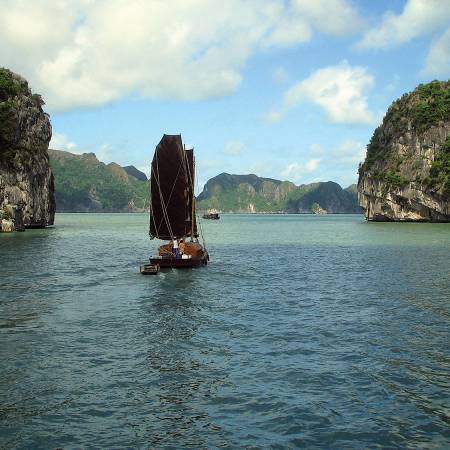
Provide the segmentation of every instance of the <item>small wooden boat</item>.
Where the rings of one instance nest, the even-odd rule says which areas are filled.
[[[146,264],[140,265],[140,273],[144,275],[155,275],[159,273],[160,267],[158,264],[150,263],[151,264]]]
[[[219,214],[217,213],[206,213],[202,215],[203,219],[215,220],[219,220],[220,218]]]
[[[197,221],[194,189],[195,183],[195,162],[193,149],[185,149],[182,143],[181,135],[164,135],[156,147],[151,167],[150,187],[151,191],[150,214],[150,237],[170,242],[159,247],[158,255],[150,257],[150,263],[158,265],[162,268],[191,268],[205,266],[210,259],[202,237],[202,245],[199,241],[200,234],[197,229]]]
[[[202,215],[203,219],[216,220],[220,219],[219,212],[217,209],[209,209]]]

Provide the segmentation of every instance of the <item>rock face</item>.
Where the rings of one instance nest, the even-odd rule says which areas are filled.
[[[358,194],[359,203],[364,210],[367,219],[373,221],[417,221],[450,222],[450,82],[441,82],[435,81],[425,85],[421,85],[411,93],[406,94],[391,105],[381,125],[376,129],[368,146],[366,159],[359,169]]]
[[[31,93],[26,80],[6,69],[0,69],[0,220],[7,222],[12,221],[15,229],[46,227],[53,224],[55,209],[54,182],[47,151],[52,132],[48,115],[42,109],[43,102],[40,96]],[[11,229],[10,225],[5,224],[5,228]]]
[[[290,213],[311,214],[313,205],[317,205],[322,211],[330,213],[361,213],[353,187],[343,189],[337,183],[331,182],[314,183],[297,186],[291,182],[259,177],[253,174],[249,175],[234,175],[223,173],[207,181],[202,193],[198,196],[197,201],[198,208],[206,210],[213,209],[227,212],[250,213],[271,213],[275,212],[282,213]]]
[[[314,203],[311,207],[311,212],[314,214],[319,215],[323,215],[327,214],[327,211],[320,207],[320,205],[316,203]]]

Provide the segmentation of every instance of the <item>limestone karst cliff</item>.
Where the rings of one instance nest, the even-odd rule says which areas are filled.
[[[392,104],[388,110],[381,125],[376,129],[367,148],[367,156],[359,171],[358,192],[359,202],[363,209],[368,220],[379,221],[417,221],[446,222],[450,221],[450,81],[444,82],[434,81],[427,84],[418,86],[413,92],[406,94]]]
[[[43,100],[39,95],[31,93],[27,81],[20,76],[6,69],[0,68],[0,221],[3,231],[36,227],[43,227],[53,224],[55,208],[54,189],[54,182],[47,151],[52,132],[48,115],[42,110]]]
[[[242,213],[275,212],[308,214],[314,212],[312,208],[314,204],[327,213],[362,213],[357,204],[357,199],[352,187],[345,189],[333,182],[319,182],[297,186],[291,182],[259,177],[253,174],[247,175],[232,175],[225,172],[207,181],[202,192],[197,199],[197,205],[199,209],[207,210],[212,208],[224,212],[238,212]]]

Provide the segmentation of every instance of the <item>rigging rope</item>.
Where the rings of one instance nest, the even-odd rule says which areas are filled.
[[[196,220],[199,227],[200,233],[199,233],[205,250],[206,252],[206,243],[203,231],[202,220],[199,220],[199,217],[196,211]],[[199,189],[198,179],[196,177],[196,182],[197,192]]]

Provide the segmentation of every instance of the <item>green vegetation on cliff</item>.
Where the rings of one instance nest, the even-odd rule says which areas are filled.
[[[26,81],[15,76],[10,70],[0,67],[0,101],[8,97],[13,97],[22,94],[26,93],[28,89],[28,85]]]
[[[17,131],[16,126],[17,106],[14,97],[24,92],[24,85],[19,82],[12,72],[4,68],[0,68],[0,159],[4,162],[8,162],[14,155],[16,153],[10,150],[11,144]]]
[[[19,114],[21,107],[19,97],[28,96],[27,103],[29,101],[40,109],[44,102],[39,94],[31,94],[27,81],[18,75],[5,68],[0,67],[0,162],[7,164],[11,163],[18,153],[15,147],[19,138],[20,114]]]
[[[430,83],[419,85],[414,92],[417,96],[417,101],[413,102],[410,110],[410,114],[412,119],[413,127],[420,132],[424,131],[437,124],[441,121],[448,120],[450,116],[450,81],[444,82],[434,81]]]
[[[432,163],[429,176],[424,180],[425,184],[430,187],[433,188],[441,189],[445,195],[450,195],[450,135],[446,140],[441,150],[436,157]]]
[[[232,175],[223,173],[207,181],[202,193],[198,196],[197,203],[199,209],[216,209],[227,212],[276,212],[311,213],[314,204],[318,204],[329,213],[360,213],[357,203],[357,196],[353,185],[344,191],[338,184],[331,182],[319,183],[297,186],[290,182],[258,177],[254,175]]]
[[[427,130],[443,121],[449,120],[450,116],[450,81],[443,82],[439,81],[433,81],[427,84],[420,84],[413,92],[405,94],[394,102],[389,108],[383,120],[383,124],[376,129],[367,147],[367,155],[364,164],[364,170],[369,170],[376,162],[384,159],[388,156],[387,151],[390,140],[405,132],[411,126],[412,130],[420,135]],[[395,177],[391,177],[392,181],[395,182]]]
[[[61,151],[49,150],[50,162],[55,178],[55,186],[57,211],[62,212],[121,212],[144,211],[148,208],[149,188],[148,183],[128,174],[123,168],[114,163],[107,165],[99,161],[93,153],[77,155]]]
[[[420,169],[422,165],[415,153],[416,143],[407,147],[405,139],[411,143],[413,138],[420,142],[429,138],[423,138],[434,127],[446,127],[450,119],[450,82],[433,81],[427,84],[421,84],[413,92],[405,94],[391,105],[386,114],[381,125],[375,130],[367,148],[366,160],[360,169],[360,173],[371,172],[373,178],[383,183],[383,191],[386,195],[390,191],[404,188],[413,182],[417,186],[423,186],[430,190],[440,191],[445,195],[449,193],[449,163],[448,140],[442,144],[438,140],[432,143],[437,146],[437,152],[431,165],[428,176],[424,176]],[[392,145],[395,141],[404,147],[403,154],[393,150]],[[411,166],[414,160],[416,167]]]

